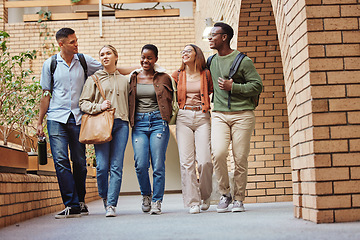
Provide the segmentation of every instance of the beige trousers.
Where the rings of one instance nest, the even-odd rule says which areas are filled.
[[[211,158],[210,129],[210,113],[204,113],[200,111],[184,110],[180,108],[176,122],[176,132],[179,152],[182,186],[182,193],[184,205],[186,208],[194,205],[201,205],[201,200],[205,200],[210,197],[212,190],[212,179],[213,167]],[[196,170],[196,166],[198,171],[199,175],[197,178]]]
[[[230,193],[230,189],[228,173],[227,158],[230,141],[232,141],[232,150],[235,164],[234,177],[234,200],[243,201],[245,197],[245,193],[247,182],[248,161],[247,160],[250,150],[250,139],[255,126],[255,116],[253,111],[241,111],[239,112],[212,112],[212,119],[211,142],[213,157],[214,155],[214,169],[218,181],[220,194],[226,194]]]

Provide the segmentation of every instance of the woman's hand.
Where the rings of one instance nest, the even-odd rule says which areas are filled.
[[[111,102],[109,100],[105,100],[101,105],[101,110],[103,111],[111,107]]]

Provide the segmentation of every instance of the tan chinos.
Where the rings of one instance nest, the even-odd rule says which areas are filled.
[[[210,197],[212,190],[212,179],[213,167],[211,158],[210,129],[210,112],[204,113],[201,110],[199,111],[186,110],[180,109],[176,121],[176,132],[180,159],[180,163],[182,184],[182,193],[184,205],[185,207],[189,207],[201,204],[201,200],[205,200]],[[199,173],[199,179],[197,178],[196,169],[196,162],[197,164],[197,169]]]
[[[243,201],[245,197],[245,193],[247,182],[247,178],[248,164],[247,160],[250,150],[250,139],[255,126],[255,116],[253,111],[240,111],[236,112],[212,112],[211,143],[212,151],[214,158],[214,169],[218,181],[220,194],[225,195],[230,193],[230,189],[227,162],[228,148],[231,140],[232,142],[232,150],[235,164],[234,177],[234,200]]]

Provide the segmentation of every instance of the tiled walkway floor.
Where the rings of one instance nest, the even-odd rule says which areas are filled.
[[[90,215],[75,219],[64,219],[58,220],[54,218],[55,213],[29,220],[15,225],[0,229],[0,239],[8,240],[15,239],[34,239],[38,240],[45,239],[77,240],[108,239],[139,239],[143,240],[158,239],[216,239],[220,240],[239,239],[269,240],[274,239],[294,240],[298,239],[325,240],[344,240],[351,239],[360,240],[360,222],[351,223],[319,224],[293,218],[292,202],[280,203],[245,204],[247,212],[239,213],[224,213],[220,214],[216,212],[216,206],[211,206],[208,211],[193,215],[187,213],[187,209],[183,209],[181,194],[166,194],[164,200],[162,209],[163,214],[159,216],[152,216],[141,212],[141,196],[120,196],[117,211],[118,216],[114,218],[105,218],[105,214],[101,200],[89,203]]]

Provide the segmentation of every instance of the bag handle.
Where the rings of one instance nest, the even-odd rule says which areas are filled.
[[[95,74],[91,76],[100,92],[101,95],[104,100],[106,100],[105,95],[102,88],[101,84],[100,84],[98,76],[96,76]]]

